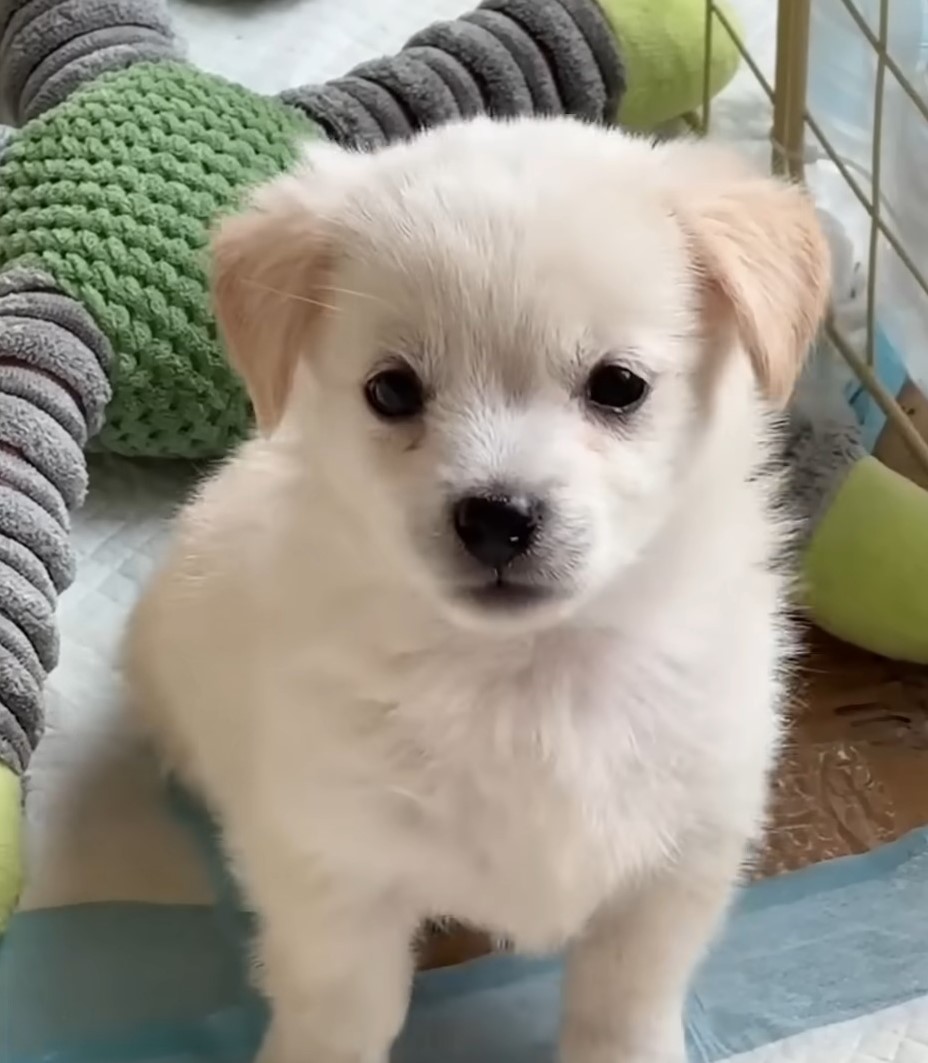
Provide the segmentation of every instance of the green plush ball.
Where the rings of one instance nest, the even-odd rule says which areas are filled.
[[[209,304],[205,252],[209,231],[218,216],[237,206],[247,188],[282,171],[295,160],[299,139],[314,135],[315,129],[298,111],[181,63],[140,64],[102,77],[17,132],[0,166],[0,268],[16,263],[38,267],[89,310],[112,345],[115,356],[110,371],[114,395],[98,445],[123,455],[203,458],[222,454],[247,432],[251,417],[247,398],[224,357]]]
[[[621,47],[627,75],[627,91],[619,110],[618,121],[630,130],[650,131],[699,107],[703,102],[707,0],[600,0]],[[738,49],[720,22],[714,19],[709,76],[710,94],[715,95],[728,83],[737,71],[740,61]],[[724,3],[717,4],[731,24],[737,26],[734,16]]]
[[[22,817],[20,780],[7,766],[0,764],[0,937],[3,932],[16,904],[22,884],[21,821]]]
[[[817,527],[803,558],[805,602],[813,620],[823,629],[845,641],[885,657],[918,664],[928,663],[928,492],[868,455],[854,464]]]

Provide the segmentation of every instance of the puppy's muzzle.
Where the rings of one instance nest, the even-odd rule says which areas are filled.
[[[531,549],[542,524],[543,508],[539,501],[527,495],[495,494],[468,494],[453,505],[451,517],[456,536],[468,554],[485,567],[500,572]]]

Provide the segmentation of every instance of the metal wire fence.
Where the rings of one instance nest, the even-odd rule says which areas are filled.
[[[928,443],[884,384],[874,368],[877,337],[878,287],[883,247],[891,249],[906,270],[919,296],[928,300],[928,276],[895,224],[884,195],[884,123],[888,87],[895,84],[928,127],[928,103],[891,53],[889,46],[891,0],[879,0],[878,18],[868,20],[853,0],[838,0],[875,58],[873,113],[869,172],[862,176],[834,144],[821,115],[811,113],[808,103],[812,0],[778,0],[776,54],[772,83],[736,26],[715,0],[705,0],[705,75],[701,113],[690,116],[690,123],[703,132],[712,130],[713,108],[710,61],[721,33],[729,36],[772,107],[771,166],[774,172],[802,181],[804,177],[807,141],[811,134],[868,217],[865,341],[855,343],[832,314],[827,323],[827,335],[908,446],[921,469],[928,475]],[[898,3],[916,3],[916,0],[894,0]]]

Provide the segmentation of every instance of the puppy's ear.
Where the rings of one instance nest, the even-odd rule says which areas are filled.
[[[308,349],[330,302],[325,290],[333,263],[332,251],[324,235],[324,224],[311,205],[306,182],[314,180],[308,175],[287,175],[260,188],[242,213],[229,216],[220,222],[212,235],[212,301],[230,362],[244,380],[252,401],[259,430],[268,435],[278,424],[291,388],[297,361]]]
[[[787,404],[807,353],[824,316],[830,291],[830,256],[827,242],[810,199],[800,186],[753,173],[733,156],[714,147],[694,145],[689,149],[700,157],[689,160],[696,165],[684,168],[677,189],[675,210],[691,242],[695,267],[698,271],[708,335],[716,335],[733,325],[752,362],[761,390],[775,405]]]

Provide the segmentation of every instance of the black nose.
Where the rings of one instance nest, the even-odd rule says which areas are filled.
[[[460,541],[471,556],[487,567],[501,569],[526,552],[531,545],[540,522],[541,506],[530,498],[501,495],[470,495],[461,499],[453,508],[453,524]]]

